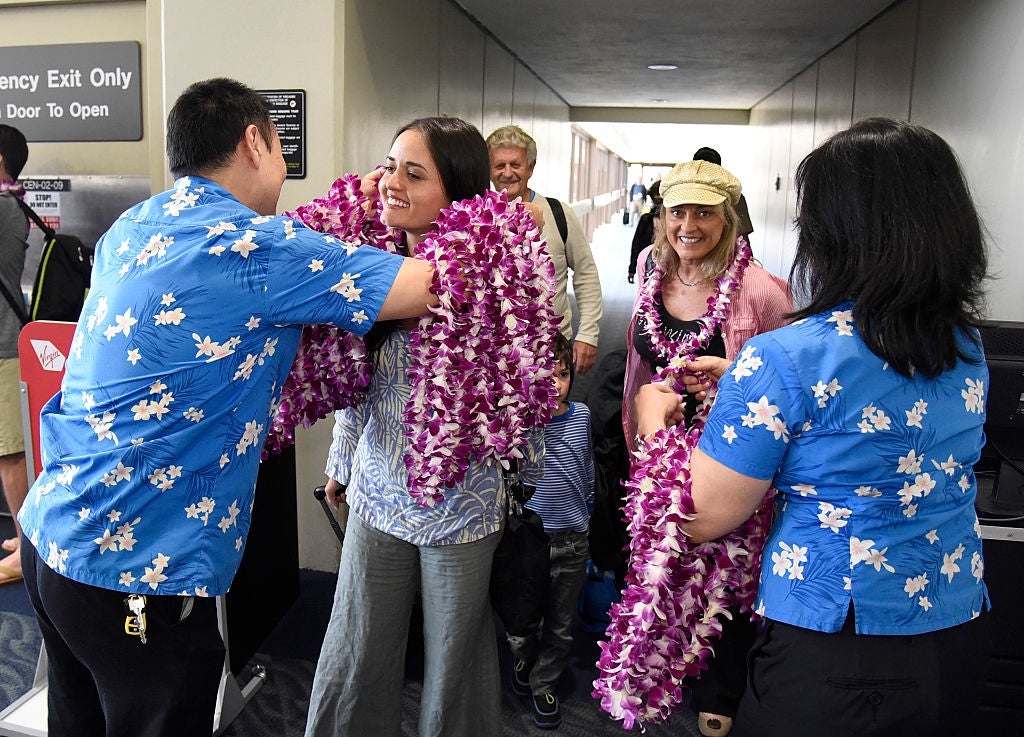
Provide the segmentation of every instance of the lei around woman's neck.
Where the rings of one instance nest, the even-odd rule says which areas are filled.
[[[699,352],[707,347],[716,330],[730,316],[732,299],[739,290],[744,272],[752,259],[752,252],[745,236],[737,236],[734,254],[727,269],[715,280],[715,292],[707,301],[708,311],[697,320],[699,327],[696,333],[689,333],[678,340],[671,340],[665,334],[660,313],[656,304],[656,296],[662,293],[665,270],[657,263],[645,280],[640,290],[639,314],[653,350],[665,367],[654,376],[654,381],[672,381],[678,392],[682,389],[681,380],[686,370],[685,363],[697,356]]]

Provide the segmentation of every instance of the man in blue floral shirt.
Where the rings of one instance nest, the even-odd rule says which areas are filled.
[[[275,214],[286,171],[280,141],[261,96],[234,80],[216,79],[190,85],[168,116],[167,152],[175,186],[125,212],[98,243],[92,285],[68,357],[62,389],[44,408],[40,417],[43,466],[19,517],[29,545],[22,545],[25,578],[49,656],[49,734],[210,735],[224,654],[213,597],[226,593],[240,561],[248,529],[261,451],[304,323],[330,323],[362,335],[378,319],[412,317],[428,311],[431,266],[374,249],[348,246]]]

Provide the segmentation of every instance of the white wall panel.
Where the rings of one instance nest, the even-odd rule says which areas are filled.
[[[852,117],[857,38],[852,37],[819,60],[815,102],[814,145],[818,144],[834,133],[850,126]]]
[[[534,117],[534,111],[537,89],[541,84],[537,77],[517,59],[515,64],[514,85],[512,100],[512,122],[529,132],[533,129]]]
[[[917,30],[918,0],[909,0],[894,7],[860,32],[857,37],[856,76],[854,95],[853,120],[879,116],[905,120],[909,119],[911,90]]]
[[[794,223],[797,206],[797,195],[794,177],[797,167],[806,154],[813,149],[814,138],[818,67],[814,65],[796,77],[793,84],[793,108],[789,158],[787,170],[783,176],[786,189],[786,204],[783,225],[783,242],[780,258],[780,272],[788,274],[796,249],[797,233]]]
[[[497,128],[511,123],[514,82],[516,64],[513,56],[492,38],[485,38],[485,57],[483,103],[483,125],[482,134],[486,137]]]
[[[1024,72],[1024,4],[1015,0],[991,0],[979,3],[962,3],[949,0],[922,0],[910,119],[936,131],[951,144],[963,163],[982,219],[990,236],[990,270],[996,278],[987,291],[991,318],[1024,321],[1024,297],[1020,296],[1024,278],[1019,211],[1024,198],[1024,91],[1020,78]]]
[[[755,174],[751,185],[744,184],[744,191],[751,193],[747,197],[755,230],[751,237],[752,251],[765,268],[782,276],[782,258],[786,227],[786,204],[792,123],[793,83],[788,83],[768,97],[751,112],[751,125],[757,126],[758,154],[755,160]]]
[[[345,172],[364,172],[379,163],[388,152],[395,132],[400,126],[417,117],[437,115],[438,108],[439,72],[439,19],[441,0],[411,3],[400,0],[347,0],[344,4],[345,20],[343,56],[344,62],[344,111],[342,164]]]
[[[442,2],[440,12],[440,21],[443,31],[439,48],[439,114],[459,117],[476,126],[486,136],[482,130],[483,120],[483,101],[485,58],[485,37],[467,16],[449,2]]]
[[[293,45],[287,54],[253,53],[252,39],[246,34],[223,32],[238,23],[239,7],[200,0],[175,0],[163,3],[162,28],[164,51],[165,116],[179,94],[194,81],[220,76],[232,77],[257,89],[302,89],[306,90],[307,120],[307,178],[286,181],[279,205],[282,210],[296,206],[325,191],[337,172],[333,134],[333,120],[335,79],[334,4],[333,0],[311,0],[303,9],[310,20],[303,43]],[[280,4],[271,0],[252,0],[245,6],[245,13],[255,18],[275,18],[280,11]]]
[[[1018,285],[1024,282],[1024,259],[1020,258],[1020,227],[1016,214],[1024,197],[1024,93],[1019,79],[1024,71],[1024,3],[1014,0],[963,3],[952,0],[904,0],[808,70],[793,79],[793,111],[789,134],[789,167],[783,175],[786,187],[791,187],[796,165],[827,133],[842,127],[851,83],[854,90],[852,120],[877,114],[913,120],[934,130],[951,144],[961,161],[989,236],[991,281],[987,293],[989,318],[1024,321],[1024,303]],[[765,200],[766,266],[788,270],[795,245],[795,232],[788,224],[795,214],[796,196],[790,188],[781,227],[777,194],[770,187]],[[787,124],[778,117],[777,93],[751,110],[751,124],[765,128],[771,140],[769,171],[776,170]],[[852,70],[849,61],[850,48],[854,49]],[[807,115],[816,108],[817,118]]]
[[[543,156],[547,163],[544,181],[537,181],[537,186],[546,194],[568,201],[571,163],[571,152],[572,138],[568,106],[547,87],[539,89],[535,111],[535,120],[539,128],[546,128]]]

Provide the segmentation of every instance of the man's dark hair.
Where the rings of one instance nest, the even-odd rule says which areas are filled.
[[[393,140],[406,131],[415,129],[422,135],[439,174],[445,195],[453,201],[468,199],[485,192],[490,186],[490,162],[487,144],[476,127],[457,117],[442,116],[416,119],[401,127],[396,133]]]
[[[3,163],[7,172],[13,180],[17,180],[28,159],[28,145],[25,137],[17,128],[4,124],[0,124],[0,154],[3,158]]]
[[[269,149],[275,129],[266,101],[253,89],[232,79],[216,78],[194,83],[187,88],[176,101],[168,116],[166,149],[170,170],[175,178],[187,175],[200,175],[216,171],[230,162],[247,127],[255,124]]]
[[[721,166],[722,164],[722,160],[720,154],[715,149],[708,147],[702,147],[694,153],[692,159],[695,161],[700,160],[709,162]]]
[[[872,351],[905,377],[915,371],[932,379],[965,357],[957,342],[960,332],[977,326],[981,316],[987,259],[982,228],[965,179],[954,152],[941,137],[920,125],[874,117],[833,135],[803,159],[796,171],[798,244],[789,280],[795,293],[809,298],[793,316],[798,319],[832,309],[842,302],[853,300],[853,315],[860,334]]]

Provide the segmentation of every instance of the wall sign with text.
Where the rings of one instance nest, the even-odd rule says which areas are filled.
[[[283,155],[286,165],[287,179],[300,179],[306,176],[305,140],[306,134],[305,90],[258,90],[259,94],[266,100],[269,106],[271,119],[275,123],[281,142]]]
[[[140,44],[134,41],[10,47],[0,47],[0,122],[18,128],[30,142],[91,141],[136,141],[142,139],[142,104]]]

